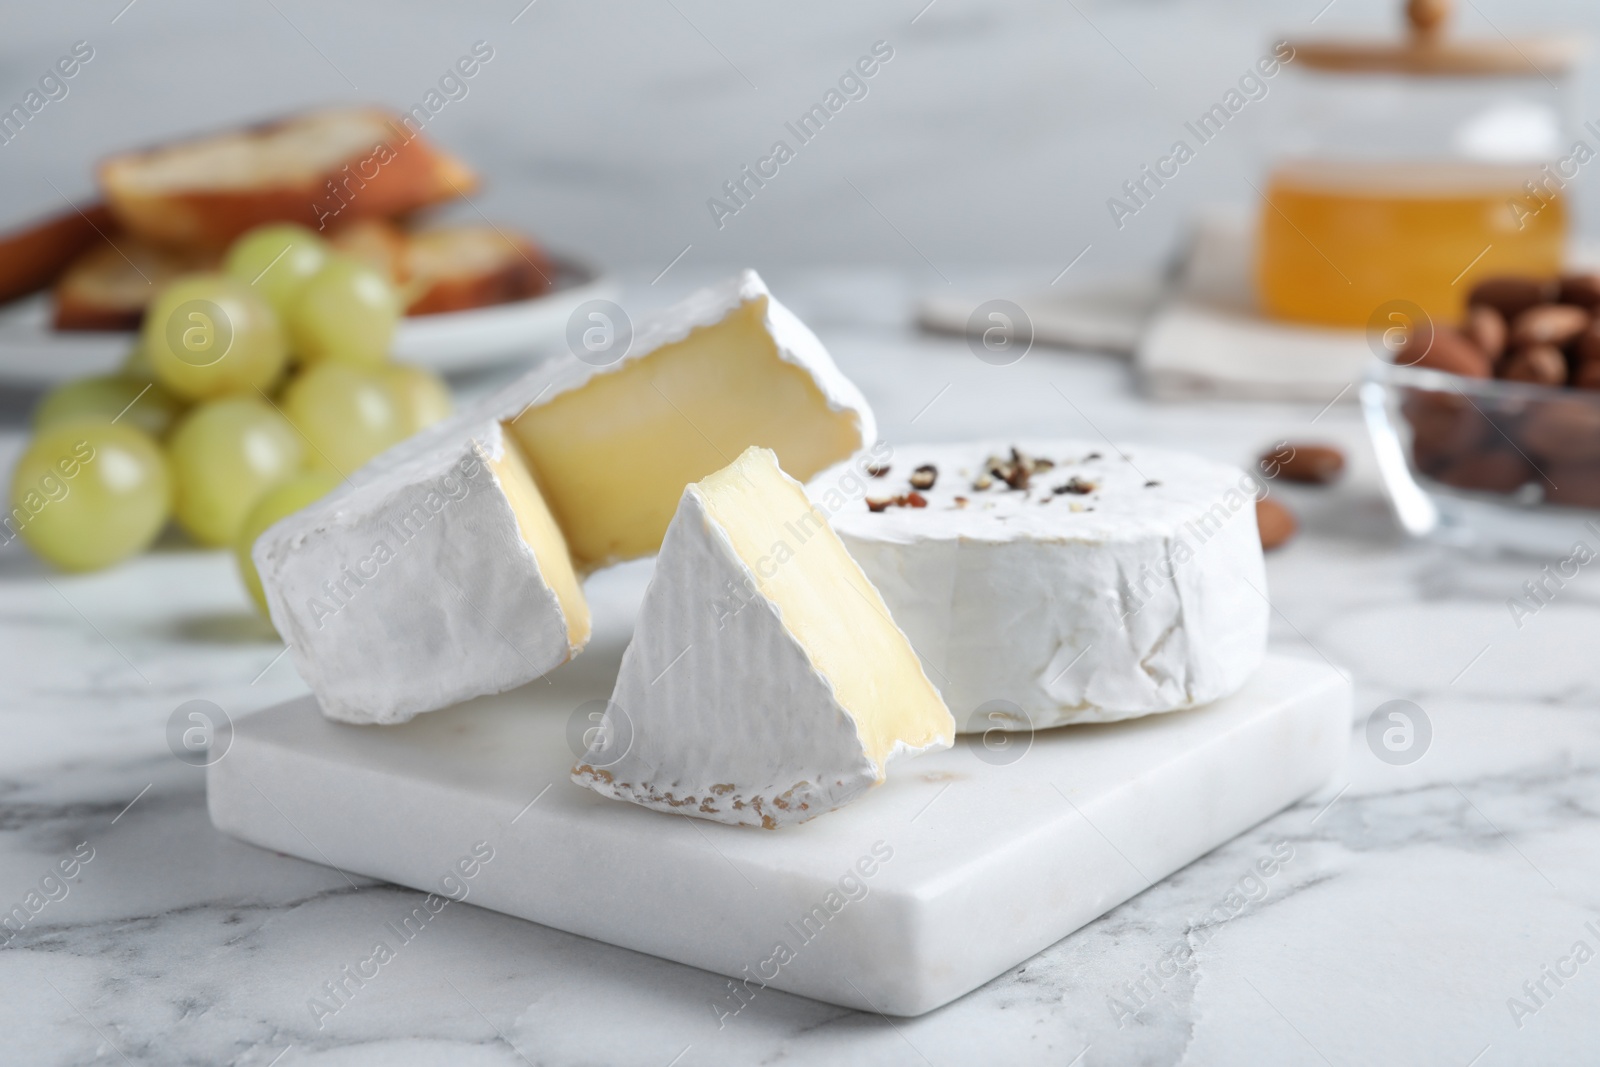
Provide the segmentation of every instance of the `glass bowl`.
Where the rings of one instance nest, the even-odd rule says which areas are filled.
[[[1590,545],[1600,538],[1600,391],[1465,377],[1419,367],[1397,365],[1379,360],[1373,362],[1361,387],[1361,402],[1383,479],[1399,522],[1410,534],[1458,545],[1546,555],[1569,552],[1579,539]]]

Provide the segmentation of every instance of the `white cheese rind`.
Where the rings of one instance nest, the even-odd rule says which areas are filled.
[[[329,718],[356,723],[397,723],[424,712],[520,685],[553,669],[572,656],[567,618],[520,529],[515,512],[490,464],[509,446],[500,423],[490,418],[436,443],[428,451],[373,475],[364,484],[332,495],[272,526],[257,540],[253,552],[275,627],[290,647],[295,664]]]
[[[854,719],[836,699],[834,687],[783,623],[781,609],[757,591],[755,576],[736,552],[726,532],[710,517],[697,487],[690,486],[668,531],[598,736],[608,741],[587,751],[573,772],[573,780],[607,796],[657,810],[733,824],[772,828],[800,822],[848,803],[880,781],[879,769],[866,750]],[[925,751],[900,743],[889,758]],[[730,597],[749,598],[731,615],[726,606]]]
[[[1240,689],[1264,657],[1269,610],[1263,558],[1255,519],[1253,479],[1239,469],[1160,449],[1071,441],[1022,441],[1022,451],[1057,462],[1055,468],[1034,475],[1026,492],[1013,491],[997,478],[986,492],[972,487],[989,455],[1009,455],[1012,442],[896,446],[886,477],[861,479],[859,469],[840,465],[814,479],[807,491],[831,512],[834,529],[882,595],[956,717],[958,731],[1019,730],[1125,719],[1209,703]],[[926,508],[894,507],[870,513],[861,496],[908,494],[910,472],[926,463],[939,471]],[[1099,486],[1089,495],[1052,492],[1075,476]]]

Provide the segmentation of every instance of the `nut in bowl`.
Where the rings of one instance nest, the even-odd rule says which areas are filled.
[[[1475,286],[1460,328],[1426,322],[1411,324],[1388,360],[1375,362],[1362,388],[1362,402],[1384,480],[1402,525],[1412,534],[1481,547],[1540,553],[1567,550],[1577,538],[1594,533],[1600,520],[1600,319],[1596,313],[1600,276],[1574,275],[1558,279],[1495,278]]]

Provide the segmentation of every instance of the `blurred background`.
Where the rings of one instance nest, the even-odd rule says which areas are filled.
[[[0,41],[0,98],[11,103],[75,40],[88,40],[96,57],[20,138],[0,148],[7,214],[16,219],[60,205],[51,180],[72,196],[89,190],[89,164],[115,150],[337,101],[372,101],[403,109],[420,101],[450,65],[481,39],[495,56],[427,126],[428,136],[472,163],[487,180],[475,202],[484,212],[613,268],[654,274],[690,245],[682,267],[895,264],[932,287],[968,264],[1038,265],[1045,283],[1088,244],[1082,268],[1119,269],[1158,262],[1198,205],[1249,202],[1275,97],[1253,104],[1149,206],[1118,231],[1105,205],[1124,181],[1153,161],[1279,37],[1339,33],[1400,35],[1400,5],[1392,0],[966,0],[719,4],[698,0],[504,0],[458,5],[404,1],[379,6],[282,0],[222,5],[191,0],[116,1],[10,7]],[[718,228],[705,202],[784,134],[878,40],[893,48],[893,60],[741,211]],[[1600,7],[1586,0],[1477,0],[1459,5],[1454,32],[1466,37],[1600,29]],[[1575,193],[1579,233],[1595,233],[1595,188],[1589,182]],[[1582,118],[1600,116],[1600,99],[1587,76],[1581,90]]]

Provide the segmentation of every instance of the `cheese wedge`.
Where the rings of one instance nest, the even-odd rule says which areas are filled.
[[[872,440],[873,428],[859,392],[839,373],[816,337],[768,293],[755,272],[746,272],[733,282],[709,291],[641,325],[627,359],[569,390],[547,395],[513,419],[511,429],[524,446],[579,567],[586,570],[657,551],[685,485],[723,467],[750,444],[774,449],[786,469],[805,479]]]
[[[1240,689],[1263,660],[1270,608],[1254,506],[1257,485],[1245,471],[1192,456],[1143,446],[1120,451],[1100,441],[1026,441],[965,444],[881,446],[872,455],[874,477],[860,460],[828,471],[808,489],[918,650],[963,731],[1020,730],[1131,718],[1209,703]]]
[[[423,712],[524,683],[563,663],[586,644],[590,629],[589,612],[566,546],[516,441],[497,420],[488,418],[354,488],[341,490],[274,525],[257,540],[253,552],[274,624],[290,647],[297,667],[330,718],[357,723],[395,723]]]
[[[877,592],[796,481],[782,472],[772,451],[752,447],[726,468],[687,488],[667,532],[605,719],[573,773],[574,780],[609,797],[714,821],[771,828],[804,821],[849,802],[883,779],[891,758],[951,746],[955,722]]]

